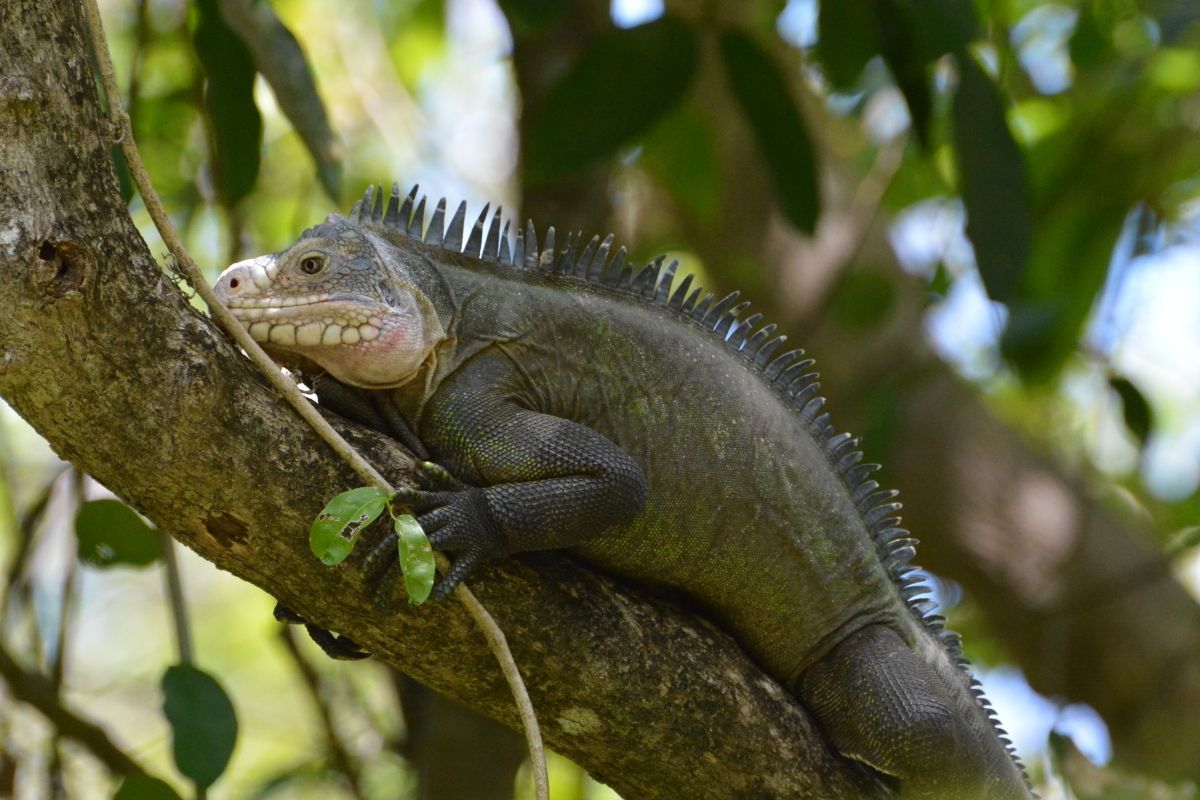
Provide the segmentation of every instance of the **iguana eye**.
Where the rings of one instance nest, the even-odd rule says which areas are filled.
[[[315,275],[322,271],[325,265],[325,260],[323,256],[315,253],[304,255],[299,264],[299,268],[302,273],[306,275]]]

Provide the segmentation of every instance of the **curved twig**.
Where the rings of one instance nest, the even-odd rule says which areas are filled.
[[[96,0],[84,0],[83,5],[105,92],[109,97],[108,109],[134,182],[164,242],[191,286],[207,305],[215,321],[247,354],[269,381],[328,444],[366,483],[390,491],[395,491],[378,471],[338,434],[254,340],[217,297],[179,238],[153,186],[134,140],[129,117],[118,101],[120,96]],[[529,750],[537,800],[548,800],[548,783],[541,732],[530,698],[504,635],[491,616],[465,585],[460,583],[454,591],[484,635],[510,687],[522,721]],[[445,572],[449,562],[439,554],[437,561],[440,572]]]

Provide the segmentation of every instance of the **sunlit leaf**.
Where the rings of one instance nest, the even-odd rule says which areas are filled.
[[[180,800],[179,796],[170,785],[160,779],[145,775],[127,776],[122,782],[118,790],[113,796],[113,800]]]
[[[428,73],[437,70],[447,51],[446,10],[444,0],[407,0],[403,2],[373,2],[373,12],[381,27],[381,31],[387,42],[392,64],[404,84],[412,90],[420,87]]]
[[[256,70],[253,58],[243,42],[228,26],[220,15],[216,0],[194,0],[197,12],[192,42],[205,73],[204,108],[209,120],[214,151],[212,170],[213,181],[222,205],[230,208],[250,192],[256,181],[259,169],[262,134],[262,119],[254,100],[253,91]]]
[[[820,198],[813,147],[801,115],[792,97],[787,80],[769,56],[746,34],[730,32],[721,36],[721,54],[730,87],[749,124],[772,179],[772,185],[781,209],[789,221],[801,231],[813,233],[820,210]]]
[[[339,494],[329,501],[310,527],[310,549],[325,564],[331,566],[341,563],[351,552],[361,532],[382,513],[390,496],[387,491],[373,487],[361,487]]]
[[[298,133],[314,161],[319,179],[327,194],[336,202],[339,198],[341,171],[340,155],[329,123],[324,105],[318,93],[307,59],[297,39],[275,14],[270,3],[253,0],[218,0],[222,17],[248,48],[258,69],[271,87],[280,108]]]
[[[421,604],[428,598],[434,581],[436,570],[434,555],[428,537],[412,515],[397,515],[394,520],[394,529],[397,535],[399,559],[409,600],[413,604]]]
[[[157,560],[161,554],[159,534],[128,506],[116,499],[105,499],[82,503],[76,516],[75,525],[80,560],[94,567],[125,566],[145,566]]]
[[[163,677],[164,713],[172,729],[173,753],[177,768],[200,789],[207,788],[221,775],[227,765],[236,743],[238,726],[234,708],[228,696],[217,680],[200,669],[187,665],[177,665],[168,668]]]
[[[1023,156],[1008,127],[1002,97],[994,84],[971,55],[963,53],[959,59],[959,84],[953,99],[953,132],[959,182],[967,218],[966,229],[975,251],[976,260],[985,288],[992,299],[1004,302],[1014,297],[1032,248],[1033,224],[1030,194]]]
[[[692,26],[669,15],[656,21],[628,29],[613,29],[599,36],[567,74],[549,90],[540,109],[530,123],[525,143],[524,162],[527,180],[535,183],[587,166],[609,155],[642,133],[680,102],[690,83],[696,66],[697,40]]]
[[[1144,447],[1153,427],[1153,414],[1149,403],[1141,391],[1127,378],[1113,375],[1109,379],[1109,385],[1114,390],[1121,400],[1123,417],[1127,428],[1136,439],[1140,447]]]
[[[850,87],[858,78],[867,62],[880,52],[881,46],[874,19],[873,0],[822,0],[819,6],[817,53],[831,83],[836,87],[844,89]]]

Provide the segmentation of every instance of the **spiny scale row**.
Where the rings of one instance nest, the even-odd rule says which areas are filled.
[[[939,636],[959,663],[966,667],[956,635],[944,628],[932,602],[924,598],[931,592],[911,563],[918,541],[899,525],[900,504],[893,501],[897,492],[880,490],[878,483],[867,478],[879,465],[860,463],[859,440],[846,433],[835,433],[819,393],[818,373],[810,370],[814,363],[798,348],[773,357],[787,336],[772,336],[777,327],[772,323],[758,328],[762,314],[741,318],[750,303],[740,302],[736,291],[720,299],[692,285],[693,276],[687,275],[674,287],[678,260],[665,265],[662,255],[636,272],[623,246],[613,251],[614,236],[593,237],[580,249],[580,235],[568,235],[565,248],[556,251],[555,228],[548,228],[541,248],[532,221],[516,231],[513,246],[509,245],[509,223],[503,221],[500,206],[488,218],[491,205],[485,205],[466,237],[466,202],[461,203],[446,226],[446,199],[439,200],[427,227],[422,228],[428,198],[418,195],[417,185],[403,199],[396,183],[387,200],[372,185],[354,206],[349,217],[354,222],[380,225],[456,254],[510,266],[540,270],[546,274],[567,275],[638,296],[683,315],[722,338],[730,347],[752,359],[767,381],[787,399],[818,440],[852,494],[880,557],[911,610]]]

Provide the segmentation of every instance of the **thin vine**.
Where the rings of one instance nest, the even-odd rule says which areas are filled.
[[[96,0],[83,0],[88,28],[108,103],[108,112],[135,184],[160,235],[189,284],[204,301],[217,324],[241,347],[270,382],[317,433],[368,484],[390,492],[395,491],[378,471],[338,434],[254,340],[217,297],[179,238],[153,186],[135,141],[129,116],[119,102],[120,95]],[[537,800],[548,800],[549,796],[544,747],[535,711],[502,630],[465,584],[459,583],[454,592],[482,632],[508,683],[521,719],[529,751]],[[451,565],[443,555],[437,554],[437,568],[445,575]]]

